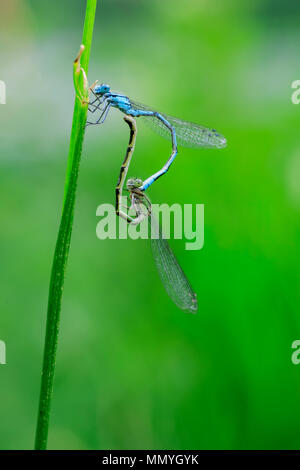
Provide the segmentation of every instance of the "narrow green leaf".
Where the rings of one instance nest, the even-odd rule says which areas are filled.
[[[35,449],[47,449],[47,443],[51,403],[56,356],[63,286],[71,238],[77,183],[88,109],[88,85],[86,76],[88,69],[97,0],[87,0],[86,11],[82,43],[79,53],[74,62],[73,71],[75,94],[75,100],[68,158],[65,185],[63,207],[52,267],[49,291],[46,332],[39,407],[35,443]]]

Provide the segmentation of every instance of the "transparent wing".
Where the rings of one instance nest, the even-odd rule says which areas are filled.
[[[158,272],[166,291],[175,304],[184,311],[192,313],[196,313],[198,309],[197,295],[193,290],[188,280],[178,262],[166,239],[163,238],[161,229],[158,222],[153,215],[148,218],[151,228],[151,244],[153,255]]]
[[[163,117],[167,119],[171,125],[175,127],[177,142],[178,144],[186,147],[195,148],[222,148],[227,146],[226,138],[215,130],[193,123],[160,113]],[[143,121],[148,125],[156,132],[166,139],[171,140],[171,136],[170,132],[164,124],[157,117],[153,117],[142,117]],[[150,107],[130,100],[132,107],[137,110],[155,111]]]

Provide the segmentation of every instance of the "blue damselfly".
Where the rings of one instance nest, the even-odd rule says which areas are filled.
[[[136,102],[127,96],[117,93],[113,93],[108,85],[103,84],[90,87],[95,99],[89,103],[89,110],[91,113],[100,112],[98,119],[94,122],[88,121],[86,125],[97,124],[102,124],[105,120],[111,108],[115,108],[127,115],[134,117],[143,117],[148,124],[158,133],[172,142],[172,151],[171,155],[162,169],[152,175],[142,182],[140,189],[144,191],[156,180],[168,171],[178,152],[177,145],[196,148],[222,148],[226,146],[226,139],[214,129],[209,128],[173,117],[156,111],[150,107]]]

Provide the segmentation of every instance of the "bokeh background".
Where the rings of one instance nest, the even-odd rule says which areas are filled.
[[[200,251],[185,251],[182,239],[170,242],[198,295],[200,312],[194,316],[183,313],[173,305],[161,286],[147,240],[97,240],[96,235],[96,207],[103,203],[114,203],[114,189],[128,139],[128,131],[119,112],[113,111],[104,126],[87,129],[79,181],[72,242],[64,292],[49,440],[49,449],[299,449],[300,421],[300,366],[291,364],[292,342],[300,337],[300,246],[300,156],[299,119],[300,107],[291,103],[291,82],[299,78],[300,3],[296,1],[183,0],[100,0],[98,6],[89,74],[90,83],[97,79],[111,84],[112,88],[173,115],[217,128],[229,139],[226,150],[198,150],[182,149],[171,171],[148,191],[153,203],[205,203],[205,247]],[[60,215],[73,106],[72,63],[81,41],[85,1],[0,0],[0,78],[7,84],[7,105],[0,105],[1,135],[1,198],[0,265],[1,303],[0,338],[7,344],[7,364],[0,366],[0,448],[5,449],[33,448],[39,390],[50,270]],[[169,152],[169,144],[140,123],[135,156],[130,174],[145,177],[161,166]]]

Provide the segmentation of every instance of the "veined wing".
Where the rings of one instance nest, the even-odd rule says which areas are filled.
[[[197,295],[193,290],[188,280],[178,262],[166,239],[163,238],[162,232],[158,222],[152,214],[148,219],[151,226],[151,244],[153,255],[158,272],[166,291],[175,304],[184,311],[192,313],[196,313],[198,309]]]
[[[181,120],[175,117],[169,116],[163,113],[159,113],[175,128],[176,133],[177,143],[185,147],[196,148],[202,147],[203,148],[221,148],[226,147],[227,142],[225,137],[216,131],[215,129],[211,129],[191,122]],[[151,127],[155,131],[163,137],[171,141],[171,136],[170,132],[163,122],[156,117],[146,116],[148,117],[143,117],[143,121]],[[137,110],[155,111],[150,107],[130,100],[132,107]]]

